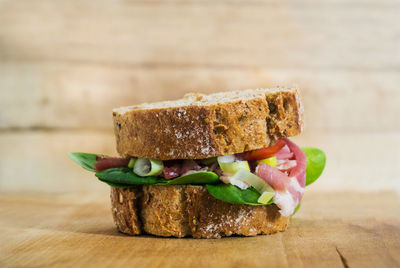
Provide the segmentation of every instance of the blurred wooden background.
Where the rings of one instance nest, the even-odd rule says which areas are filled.
[[[44,192],[49,193],[80,192],[84,193],[108,191],[108,187],[100,183],[89,173],[72,163],[66,156],[67,152],[78,151],[115,154],[111,115],[111,108],[144,102],[178,98],[188,91],[209,92],[259,87],[296,86],[301,88],[306,111],[306,132],[295,140],[301,145],[321,147],[327,152],[328,161],[325,175],[311,188],[319,191],[348,190],[372,191],[400,189],[400,2],[395,0],[367,0],[363,1],[309,0],[199,1],[187,0],[165,1],[108,1],[0,0],[0,192]]]

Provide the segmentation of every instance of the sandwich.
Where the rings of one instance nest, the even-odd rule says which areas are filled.
[[[253,236],[263,234],[271,234],[286,230],[290,219],[299,207],[306,187],[320,177],[325,165],[326,158],[323,151],[312,147],[301,148],[288,138],[302,133],[303,127],[303,110],[299,90],[278,88],[246,90],[216,93],[208,95],[191,93],[178,100],[150,103],[114,109],[112,114],[118,157],[85,153],[70,153],[70,157],[84,168],[95,173],[97,178],[111,187],[111,205],[114,222],[121,233],[132,235],[148,234],[165,237],[217,238],[227,236]]]

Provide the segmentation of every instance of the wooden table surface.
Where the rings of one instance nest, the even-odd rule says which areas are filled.
[[[0,267],[20,266],[35,267],[52,267],[56,266],[79,267],[94,267],[98,266],[121,267],[240,267],[244,266],[257,267],[400,267],[400,198],[392,192],[363,194],[356,194],[352,192],[328,194],[309,193],[304,199],[303,206],[293,218],[289,229],[285,232],[273,235],[244,238],[240,237],[207,240],[159,238],[149,236],[131,237],[118,233],[113,224],[108,197],[95,195],[80,196],[76,195],[4,195],[0,197],[0,228],[2,240],[0,247]]]

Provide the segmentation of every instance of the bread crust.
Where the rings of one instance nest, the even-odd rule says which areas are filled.
[[[110,196],[112,205],[112,213],[114,221],[117,227],[120,231],[124,233],[128,233],[134,235],[138,235],[142,233],[142,225],[139,216],[139,202],[143,194],[140,188],[112,188]]]
[[[184,185],[156,186],[149,185],[126,189],[111,187],[111,201],[115,224],[120,232],[131,235],[146,233],[158,236],[171,237],[218,238],[235,235],[252,236],[260,234],[272,234],[286,229],[289,223],[290,218],[281,216],[276,205],[261,206],[239,205],[227,203],[216,199],[210,195],[204,186]]]
[[[185,104],[168,107],[153,105],[145,108],[141,106],[120,108],[113,111],[114,127],[118,152],[122,156],[128,156],[154,158],[163,160],[180,159],[200,159],[242,152],[266,147],[272,139],[297,135],[303,130],[303,112],[298,89],[281,89],[248,91],[252,97],[244,99],[229,97],[222,102],[212,102],[202,101],[202,99],[212,99],[213,95],[190,94],[181,100]]]

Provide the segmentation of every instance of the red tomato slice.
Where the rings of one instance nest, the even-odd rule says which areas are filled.
[[[129,163],[130,159],[131,158],[112,158],[114,157],[107,158],[99,157],[97,162],[94,166],[94,169],[97,171],[101,171],[112,168],[123,167],[127,167]]]
[[[281,150],[286,144],[285,140],[279,139],[274,145],[264,148],[247,152],[241,154],[240,156],[245,160],[255,161],[256,160],[260,160],[271,157]]]

